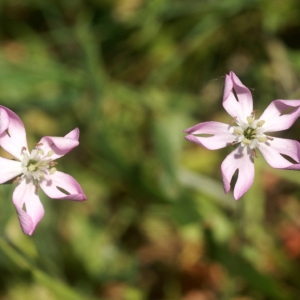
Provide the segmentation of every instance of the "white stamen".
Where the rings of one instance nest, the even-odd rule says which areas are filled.
[[[257,137],[257,140],[262,143],[268,142],[266,141],[268,140],[266,136],[259,136],[261,137]]]
[[[22,168],[23,173],[22,178],[26,178],[27,180],[31,180],[38,181],[43,179],[46,175],[55,173],[56,169],[54,166],[58,164],[49,158],[54,154],[53,150],[48,151],[46,155],[44,155],[44,151],[39,147],[43,144],[36,144],[35,148],[30,153],[23,147],[21,155],[22,153],[23,158],[21,162]]]
[[[257,127],[262,127],[264,125],[265,121],[263,120],[259,120],[257,123]]]
[[[50,168],[50,174],[54,174],[56,172],[56,168],[55,167],[51,167],[53,168]]]
[[[242,141],[242,143],[248,146],[251,144],[251,140],[250,140],[246,138],[245,137]]]
[[[242,135],[243,134],[243,130],[241,128],[237,127],[234,128],[234,133],[237,135]]]
[[[248,124],[251,125],[252,125],[254,121],[253,117],[249,116],[248,115],[247,120]]]
[[[48,150],[47,156],[51,157],[54,153],[53,149],[52,151],[51,149],[49,152]]]
[[[233,144],[240,143],[241,143],[245,146],[250,148],[253,152],[251,153],[255,153],[255,149],[259,147],[260,143],[265,143],[269,140],[272,140],[272,138],[265,135],[263,126],[266,122],[263,120],[255,120],[255,113],[254,111],[251,115],[246,117],[246,122],[238,119],[239,118],[235,118],[235,123],[236,121],[237,126],[234,126],[233,131],[233,133],[236,137],[234,141],[233,140]]]

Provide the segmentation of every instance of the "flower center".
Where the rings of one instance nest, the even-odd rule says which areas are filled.
[[[245,146],[249,146],[251,148],[249,149],[254,149],[258,147],[260,143],[264,143],[268,141],[266,140],[271,140],[273,139],[269,137],[264,134],[264,130],[263,126],[265,122],[264,120],[255,120],[255,112],[253,112],[252,115],[247,117],[247,122],[242,121],[238,120],[235,118],[234,120],[237,125],[238,126],[234,126],[234,128],[233,132],[236,137],[235,142],[234,140],[233,144],[237,143],[241,143]]]
[[[244,130],[244,132],[243,133],[245,138],[251,140],[253,140],[255,138],[256,134],[256,130],[254,128],[248,127]]]
[[[21,162],[23,175],[25,177],[28,179],[33,179],[34,181],[38,181],[43,179],[45,175],[49,174],[53,174],[56,170],[54,166],[58,163],[52,161],[51,157],[54,153],[51,149],[46,155],[40,147],[42,145],[36,145],[34,149],[29,153],[23,147],[22,152],[23,158]]]

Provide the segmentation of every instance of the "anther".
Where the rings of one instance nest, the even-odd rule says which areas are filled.
[[[235,123],[237,123],[237,117],[233,117],[233,119],[231,121],[231,125]]]
[[[26,152],[26,147],[24,145],[21,150],[21,153],[22,155],[25,150]]]
[[[256,149],[252,149],[252,155],[257,158],[258,158],[257,154]]]
[[[17,177],[17,178],[13,180],[13,183],[19,183],[20,182],[22,178],[21,177]]]
[[[35,146],[35,148],[39,148],[39,147],[43,146],[43,143],[36,143]]]
[[[38,189],[39,187],[37,183],[35,185],[35,193],[38,194]]]

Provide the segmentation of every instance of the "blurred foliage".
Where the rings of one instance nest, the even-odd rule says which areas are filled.
[[[300,229],[299,176],[296,172],[272,170],[261,158],[257,158],[255,184],[239,202],[223,192],[220,164],[229,150],[209,151],[184,140],[183,130],[199,122],[209,120],[224,121],[229,119],[221,105],[224,75],[232,69],[252,91],[256,108],[261,111],[274,99],[300,99],[300,3],[296,0],[183,0],[90,0],[40,1],[0,0],[0,103],[17,112],[24,121],[31,146],[44,135],[64,135],[77,126],[81,129],[80,146],[58,162],[58,168],[73,175],[80,183],[89,200],[82,203],[51,200],[41,193],[46,214],[31,238],[22,234],[11,200],[13,185],[0,185],[0,224],[2,231],[0,242],[0,299],[45,299],[166,300],[264,299],[281,300],[298,299],[300,291]],[[296,140],[300,133],[299,120],[285,135]]]

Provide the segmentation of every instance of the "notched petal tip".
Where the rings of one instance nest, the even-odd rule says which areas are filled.
[[[205,123],[206,124],[209,122],[205,122],[203,123],[199,123],[195,125],[184,130],[184,132],[189,134],[193,134],[197,133],[200,129],[201,130],[204,125],[205,127]]]
[[[238,78],[236,74],[234,73],[236,72],[230,71],[228,76],[232,79],[235,80]]]
[[[229,75],[226,76],[225,83],[223,99],[222,103],[224,108],[230,116],[234,117],[238,117],[242,119],[251,114],[253,110],[253,102],[252,95],[250,91],[240,80],[235,74],[234,72],[230,71]]]
[[[249,189],[253,183],[254,177],[254,164],[253,160],[247,152],[247,148],[238,147],[229,154],[224,160],[221,165],[221,169],[224,189],[225,193],[228,193],[231,188],[231,184],[233,176],[235,175],[238,170],[236,183],[233,188],[233,195],[235,200],[239,200]]]
[[[203,141],[204,140],[199,137],[195,136],[191,134],[187,135],[184,138],[188,141],[195,143],[201,146],[203,146],[209,149],[211,147],[207,147]]]
[[[223,176],[223,186],[225,194],[228,194],[230,192],[231,186],[231,182],[227,180],[228,179]],[[245,193],[246,191],[242,193],[239,192],[241,191],[237,191],[234,187],[233,196],[235,200],[239,200]]]
[[[80,129],[76,128],[63,137],[60,137],[46,136],[41,139],[38,144],[42,145],[41,149],[46,153],[52,150],[54,154],[50,157],[54,160],[63,156],[79,145],[79,130]]]
[[[35,229],[31,218],[26,212],[21,209],[23,208],[16,207],[16,209],[20,225],[22,230],[24,234],[31,235],[32,235]]]
[[[77,193],[79,194],[68,195],[63,199],[65,199],[77,201],[83,201],[87,200],[87,199],[85,195],[86,194],[81,193]]]
[[[44,215],[44,209],[36,192],[36,186],[33,184],[27,184],[26,180],[22,180],[16,187],[13,194],[13,203],[17,212],[19,220],[22,230],[25,234],[32,235]]]
[[[223,185],[224,191],[226,194],[230,191],[231,187],[230,183],[224,175],[223,176]]]
[[[20,152],[21,148],[25,146],[27,149],[27,144],[25,128],[23,123],[19,117],[19,116],[9,109],[3,106],[0,106],[0,144],[3,149],[12,155],[16,158],[20,159]]]
[[[245,196],[243,195],[247,192],[245,191],[241,193],[239,190],[237,193],[235,189],[233,195],[235,200],[237,201],[241,199],[242,196]]]
[[[80,185],[71,175],[58,171],[57,171],[51,175],[47,176],[44,180],[40,182],[40,186],[43,190],[50,198],[55,199],[81,201],[83,201],[87,199]]]
[[[192,142],[199,143],[197,139],[194,135],[190,134],[188,136],[187,134],[184,138],[189,141]]]
[[[278,131],[285,130],[291,127],[298,118],[300,114],[300,100],[283,100],[279,99],[271,102],[268,106],[263,113],[260,118],[266,121],[264,128],[266,132],[274,132]]]

